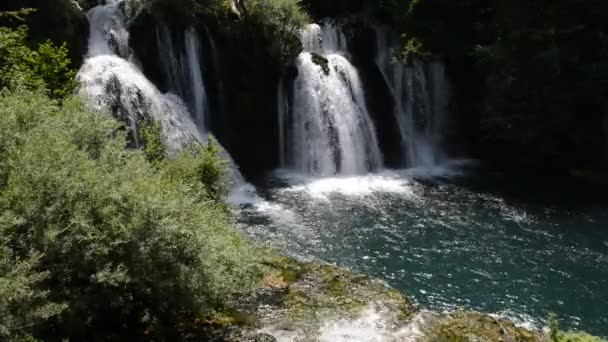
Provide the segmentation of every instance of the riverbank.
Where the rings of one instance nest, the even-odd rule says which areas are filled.
[[[284,257],[273,257],[264,264],[271,270],[255,290],[233,296],[229,305],[233,310],[201,323],[210,341],[256,341],[260,342],[283,341],[503,341],[535,341],[542,342],[562,340],[551,340],[549,329],[543,331],[525,327],[495,316],[464,310],[440,313],[426,310],[418,305],[410,298],[378,280],[317,261],[298,261]],[[602,341],[586,335],[579,335],[579,339],[563,340],[573,341]]]

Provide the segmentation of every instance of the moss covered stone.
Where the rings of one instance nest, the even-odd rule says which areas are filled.
[[[312,62],[320,66],[326,75],[329,75],[330,72],[329,63],[328,59],[320,55],[315,53],[311,53],[311,56]]]
[[[360,274],[319,262],[304,262],[274,254],[264,252],[265,256],[260,259],[267,274],[261,278],[256,288],[250,292],[234,294],[228,304],[229,308],[213,317],[202,321],[193,330],[192,336],[203,337],[210,341],[277,341],[274,337],[260,332],[284,333],[296,336],[296,341],[318,341],[320,332],[328,322],[359,320],[370,308],[383,314],[383,326],[392,334],[386,341],[452,342],[606,342],[588,334],[557,331],[557,339],[552,339],[549,333],[530,330],[516,326],[513,322],[477,312],[461,311],[445,314],[419,310],[412,300],[381,282]]]
[[[297,331],[305,337],[314,340],[316,334],[325,322],[337,319],[356,319],[367,307],[374,306],[380,308],[389,313],[389,322],[396,327],[401,326],[414,316],[418,310],[412,301],[384,283],[334,266],[317,262],[301,262],[281,256],[272,256],[265,260],[264,265],[268,270],[268,275],[261,280],[257,289],[252,292],[244,294],[235,294],[231,302],[234,312],[252,318],[248,329],[270,327],[285,331]]]
[[[426,329],[423,341],[452,342],[485,341],[500,341],[525,342],[546,341],[546,336],[538,332],[533,332],[516,326],[511,322],[478,313],[462,311],[449,315],[436,318]]]

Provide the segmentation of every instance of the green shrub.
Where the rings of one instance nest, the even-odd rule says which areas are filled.
[[[76,86],[75,79],[76,70],[72,69],[72,64],[68,56],[69,52],[66,43],[58,47],[49,41],[39,45],[36,51],[27,46],[28,28],[23,26],[16,29],[0,28],[0,88],[6,88],[13,89],[17,87],[24,87],[28,89],[46,89],[48,95],[55,99],[60,99],[72,93]]]
[[[77,99],[66,99],[61,107],[39,92],[20,92],[3,94],[0,98],[0,158],[4,182],[0,186],[0,247],[12,256],[13,264],[36,257],[35,273],[26,276],[36,300],[48,298],[49,302],[65,305],[59,317],[37,325],[32,331],[52,331],[51,337],[89,341],[102,335],[107,339],[132,337],[141,339],[144,333],[150,338],[171,339],[183,315],[205,315],[220,307],[228,294],[245,289],[259,278],[255,250],[229,225],[230,221],[222,204],[210,199],[206,191],[217,186],[206,176],[215,177],[216,173],[201,165],[222,166],[213,147],[209,147],[196,158],[186,153],[174,162],[166,161],[157,169],[148,162],[143,152],[125,150],[126,139],[113,119],[87,110]],[[0,279],[13,279],[10,269],[0,269]],[[36,305],[31,310],[25,317],[36,314]],[[199,178],[182,177],[186,174],[198,174]],[[183,160],[199,161],[187,164]]]
[[[179,183],[188,182],[192,196],[201,198],[203,200],[210,200],[220,204],[223,197],[227,195],[230,183],[226,169],[228,162],[222,158],[222,152],[221,148],[213,138],[209,137],[206,146],[193,146],[184,150],[177,158],[167,161],[162,168],[163,179],[172,187],[171,183]]]
[[[573,331],[565,332],[560,330],[559,325],[557,318],[553,313],[549,317],[549,334],[550,342],[607,342],[597,337],[593,336],[583,332],[571,332]]]
[[[48,273],[41,273],[34,270],[41,256],[36,254],[22,260],[12,258],[10,250],[2,245],[0,249],[0,340],[21,341],[32,341],[31,330],[39,324],[58,315],[65,309],[64,305],[53,303],[47,299],[48,291],[42,291],[38,288],[42,282],[48,278]]]
[[[262,27],[265,34],[270,37],[270,41],[279,45],[275,48],[279,53],[283,61],[289,60],[289,58],[297,54],[301,49],[301,44],[299,39],[300,31],[304,26],[310,22],[310,18],[307,12],[302,9],[299,0],[249,0],[245,2],[247,10],[247,19]]]
[[[47,41],[39,45],[38,49],[32,53],[28,62],[34,74],[42,79],[50,96],[55,99],[61,99],[71,94],[74,90],[76,86],[75,76],[76,72],[72,67],[72,63],[68,56],[69,52],[66,44],[57,47],[51,41]]]
[[[140,142],[143,146],[143,150],[147,160],[153,165],[156,165],[165,159],[167,148],[162,135],[162,128],[160,124],[156,122],[150,122],[141,126],[139,132],[139,138]]]

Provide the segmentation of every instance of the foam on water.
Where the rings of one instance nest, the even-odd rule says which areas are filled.
[[[308,178],[300,174],[286,174],[282,175],[291,185],[281,191],[286,192],[298,192],[305,193],[314,199],[323,200],[329,200],[329,196],[335,194],[347,197],[364,197],[379,193],[386,193],[402,195],[408,197],[414,197],[414,193],[410,181],[400,176],[399,173],[391,171],[384,171],[380,173],[361,176],[344,176],[321,178]]]
[[[506,320],[513,322],[517,326],[529,330],[541,330],[545,327],[547,322],[536,319],[529,315],[525,315],[520,313],[516,313],[511,311],[502,311],[504,312],[489,314],[489,315],[497,319]]]
[[[389,327],[389,323],[384,318],[384,314],[376,309],[370,307],[363,312],[357,319],[351,320],[341,320],[326,322],[320,330],[319,340],[325,342],[380,342],[389,340],[394,333]]]
[[[386,309],[370,304],[357,318],[341,318],[328,320],[321,323],[321,327],[316,331],[286,330],[276,326],[264,327],[258,331],[272,336],[279,342],[293,342],[311,339],[321,342],[413,342],[425,341],[426,331],[428,326],[439,319],[444,318],[453,313],[453,310],[441,312],[436,311],[422,310],[415,315],[409,322],[398,326],[391,320],[395,317]],[[502,320],[506,319],[514,322],[516,326],[533,331],[546,330],[545,322],[536,321],[530,317],[524,317],[505,312],[503,313],[489,314],[489,316]]]
[[[412,318],[410,322],[402,326],[396,326],[391,321],[392,316],[387,310],[378,308],[371,305],[356,318],[352,319],[336,319],[323,322],[317,333],[312,333],[309,331],[288,331],[275,327],[267,327],[260,330],[261,333],[268,334],[276,338],[278,342],[293,342],[312,337],[314,340],[322,342],[383,342],[387,341],[412,342],[418,341],[424,336],[423,331],[425,324],[435,315],[428,311],[422,311]]]
[[[280,222],[280,212],[271,210],[278,220],[265,218],[271,215],[258,211],[248,223],[247,233],[284,250],[291,255],[318,258],[380,278],[411,295],[414,300],[436,312],[447,313],[463,308],[489,313],[514,322],[520,327],[540,329],[546,323],[547,312],[557,312],[565,328],[586,330],[599,335],[605,334],[606,318],[602,314],[608,302],[600,295],[607,284],[608,258],[605,227],[608,217],[602,207],[572,208],[554,204],[521,201],[509,191],[499,192],[505,185],[498,187],[481,182],[471,183],[480,176],[466,176],[453,181],[445,178],[461,172],[450,167],[462,163],[456,162],[443,168],[387,171],[375,175],[314,178],[297,173],[279,172],[264,193],[271,208],[275,204],[294,213],[289,220]],[[365,333],[363,320],[339,320],[325,323],[324,335],[334,337],[340,335],[340,330]],[[425,179],[428,174],[440,174],[439,179]],[[374,322],[373,315],[367,315],[368,322]]]

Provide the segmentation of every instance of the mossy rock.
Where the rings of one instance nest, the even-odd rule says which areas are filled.
[[[590,335],[586,333],[580,332],[559,332],[556,337],[556,340],[550,342],[607,342],[607,341],[595,336]]]
[[[442,314],[419,310],[413,301],[398,291],[377,280],[334,266],[318,262],[304,262],[274,254],[265,256],[262,267],[267,270],[256,289],[248,293],[235,294],[229,305],[232,309],[223,314],[234,319],[217,319],[213,322],[223,322],[224,336],[236,336],[236,340],[226,337],[225,341],[274,341],[270,335],[259,335],[259,329],[295,335],[298,341],[317,341],[322,327],[328,322],[359,319],[369,308],[383,313],[383,323],[395,336],[388,341],[400,341],[400,334],[407,325],[414,324],[417,328],[416,336],[408,336],[408,340],[425,342],[606,342],[584,333],[559,332],[557,341],[552,341],[546,333],[518,327],[512,322],[477,312],[461,311],[449,314]]]
[[[326,75],[330,75],[330,70],[329,63],[328,59],[320,55],[315,53],[311,53],[311,56],[312,62],[320,66]]]
[[[438,318],[426,328],[425,336],[422,340],[426,342],[471,342],[475,341],[484,342],[497,342],[501,341],[508,342],[541,342],[546,341],[546,336],[538,332],[531,331],[517,327],[514,323],[478,313],[461,311],[447,316]]]
[[[230,304],[237,310],[255,317],[255,325],[259,327],[271,327],[281,331],[297,332],[305,339],[315,340],[316,334],[325,322],[340,319],[356,319],[370,306],[388,313],[387,322],[396,329],[405,324],[416,314],[417,308],[411,300],[382,282],[330,265],[317,262],[301,262],[288,258],[275,256],[266,260],[263,265],[268,268],[268,273],[261,281],[258,288],[251,293],[236,295]]]

